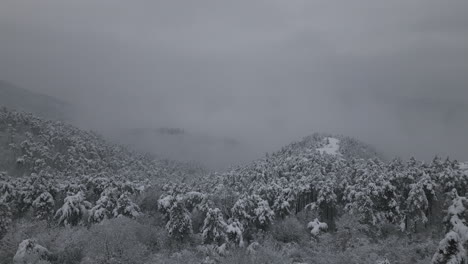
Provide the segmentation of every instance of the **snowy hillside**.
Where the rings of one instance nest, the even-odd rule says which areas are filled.
[[[312,153],[317,152],[321,154],[328,154],[334,156],[339,156],[346,159],[353,159],[360,158],[364,159],[375,158],[382,158],[382,155],[376,151],[373,147],[353,138],[339,135],[333,135],[321,133],[315,133],[304,138],[300,141],[292,143],[284,147],[275,154],[281,155],[286,154],[290,155],[293,154]]]
[[[468,211],[468,198],[459,195],[468,192],[467,164],[435,157],[429,165],[412,159],[405,161],[397,159],[388,162],[380,159],[372,148],[352,138],[322,134],[314,134],[255,161],[220,173],[205,173],[200,167],[169,161],[162,161],[130,151],[121,146],[110,144],[95,133],[87,132],[61,122],[44,120],[33,115],[11,111],[4,108],[0,110],[0,227],[0,260],[28,263],[26,259],[48,263],[295,263],[359,263],[369,257],[369,264],[388,263],[387,257],[396,263],[441,263],[450,258],[463,258],[468,227],[460,217]]]
[[[56,178],[73,177],[83,175],[109,174],[129,179],[158,179],[165,178],[178,179],[196,173],[204,171],[195,165],[179,163],[171,161],[157,160],[149,156],[133,152],[120,145],[114,145],[106,141],[99,135],[93,132],[84,131],[62,122],[46,120],[30,114],[16,112],[3,108],[0,112],[0,171],[4,171],[8,174],[14,176],[27,176],[33,173],[37,174],[41,172],[51,174]]]

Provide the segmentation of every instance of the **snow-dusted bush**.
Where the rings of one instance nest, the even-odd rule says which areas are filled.
[[[205,244],[215,243],[219,246],[223,244],[226,240],[226,231],[227,225],[223,218],[221,211],[217,208],[213,209],[208,209],[202,230],[202,236],[204,245]]]
[[[328,229],[328,225],[325,223],[320,222],[318,219],[315,219],[315,220],[308,223],[307,228],[311,230],[310,232],[314,237],[318,236],[321,232],[326,232]]]
[[[145,263],[145,258],[148,253],[148,247],[141,242],[140,238],[140,234],[145,231],[144,229],[149,227],[142,226],[132,219],[123,217],[109,220],[104,220],[101,224],[92,226],[82,239],[86,241],[83,252],[84,254],[84,258],[81,263],[87,263],[91,264],[98,263],[123,263],[136,264]]]
[[[32,239],[26,239],[19,244],[17,251],[13,259],[13,264],[25,264],[44,263],[48,263],[46,261],[51,255],[49,251],[44,247],[38,244],[37,244],[36,240]]]
[[[272,226],[271,231],[273,238],[277,240],[285,243],[298,242],[307,235],[307,230],[303,224],[301,224],[295,216],[289,216],[284,219],[275,221]]]
[[[36,198],[32,204],[36,217],[40,219],[49,219],[53,214],[55,203],[54,199],[50,193],[48,192],[43,192],[40,196]]]
[[[257,251],[260,247],[260,244],[258,242],[254,242],[252,243],[249,245],[248,245],[247,249],[246,249],[249,254],[253,254],[257,252]]]
[[[55,218],[57,219],[58,223],[67,226],[71,225],[73,226],[78,224],[83,221],[83,217],[87,214],[89,208],[91,208],[91,204],[85,200],[84,193],[80,191],[76,194],[71,194],[64,199],[64,203],[62,207],[56,211]]]

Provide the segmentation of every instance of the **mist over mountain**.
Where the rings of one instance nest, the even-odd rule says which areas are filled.
[[[43,117],[51,119],[55,119],[64,121],[66,120],[71,121],[73,110],[72,105],[68,103],[48,95],[43,94],[24,89],[6,81],[0,79],[0,106],[4,106],[22,111],[30,112]]]
[[[64,121],[103,133],[113,142],[126,145],[135,150],[151,153],[162,158],[190,162],[197,162],[214,169],[222,169],[235,164],[246,162],[259,156],[251,155],[252,151],[247,145],[243,144],[236,139],[203,132],[193,132],[178,128],[161,127],[157,128],[130,128],[113,125],[105,127],[88,121],[87,114],[93,115],[85,109],[62,101],[51,96],[39,93],[35,93],[4,81],[0,81],[0,106],[27,112],[49,119]],[[158,123],[148,124],[158,127]]]
[[[251,147],[246,144],[233,138],[225,137],[221,135],[216,136],[205,132],[193,132],[183,129],[159,128],[157,129],[144,128],[125,131],[119,136],[114,137],[116,141],[124,142],[130,146],[140,151],[153,153],[159,156],[175,160],[190,161],[194,161],[204,165],[212,169],[221,170],[233,165],[244,163],[259,157],[252,153]]]
[[[174,0],[170,1],[124,0],[0,0],[0,157],[0,263],[27,264],[258,264],[468,264],[468,0],[354,0],[287,0]]]
[[[451,0],[447,1],[427,0],[379,2],[368,0],[359,0],[357,4],[338,0],[286,2],[280,1],[243,0],[222,4],[212,0],[205,0],[199,4],[154,2],[100,1],[84,0],[72,3],[49,0],[39,2],[2,0],[0,11],[0,30],[2,38],[0,49],[0,78],[30,90],[46,94],[71,103],[80,109],[80,127],[109,133],[140,127],[177,127],[215,137],[230,137],[255,148],[248,156],[259,156],[314,132],[324,132],[347,135],[369,143],[393,156],[412,157],[431,160],[433,153],[468,161],[468,144],[467,85],[468,59],[466,1]],[[116,12],[109,12],[109,6],[115,7]]]

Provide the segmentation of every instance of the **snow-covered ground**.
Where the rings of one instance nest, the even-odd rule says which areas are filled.
[[[339,146],[340,140],[335,138],[329,137],[328,137],[324,140],[328,141],[328,144],[327,144],[321,148],[319,148],[316,150],[322,154],[336,155],[341,156],[341,153],[339,152],[340,144]]]

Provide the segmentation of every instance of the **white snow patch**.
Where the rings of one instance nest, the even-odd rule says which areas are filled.
[[[325,138],[325,140],[329,143],[324,146],[320,148],[317,149],[318,152],[320,152],[320,154],[325,154],[341,156],[341,153],[339,153],[339,147],[340,140],[335,138],[329,137]]]
[[[323,232],[327,231],[328,227],[329,226],[325,223],[321,222],[320,223],[318,219],[315,219],[315,220],[308,223],[308,229],[311,229],[311,233],[313,236],[317,236],[318,235],[322,232]]]
[[[460,162],[459,166],[461,170],[463,170],[468,171],[468,162]]]

